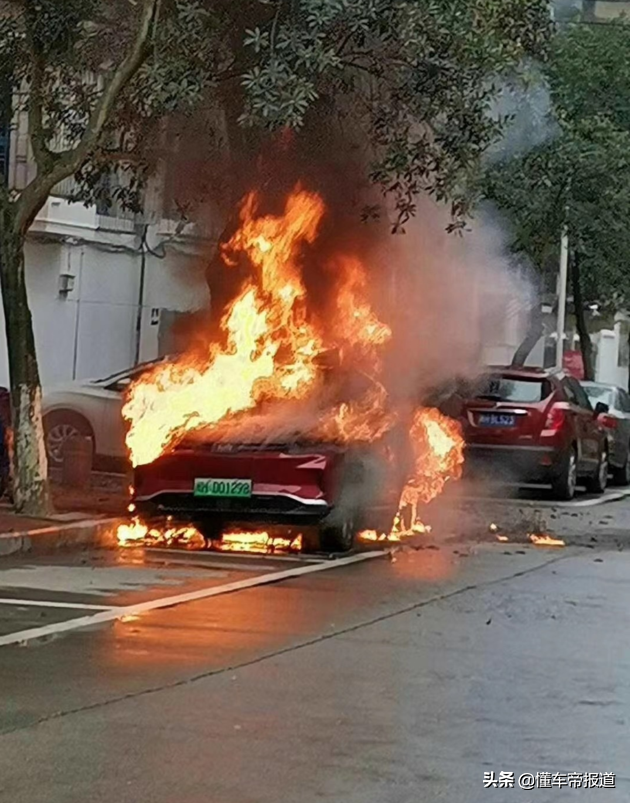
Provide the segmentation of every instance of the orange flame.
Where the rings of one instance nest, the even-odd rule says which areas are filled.
[[[266,532],[226,532],[217,546],[221,551],[248,552],[271,554],[278,552],[299,552],[302,547],[302,536],[298,535],[293,538],[274,536]]]
[[[536,546],[555,547],[565,547],[566,545],[565,541],[546,534],[530,534],[529,537],[530,542]]]
[[[176,543],[184,543],[191,544],[198,540],[202,542],[202,537],[194,527],[182,527],[168,526],[164,528],[153,528],[143,523],[135,517],[131,523],[119,525],[116,533],[118,545],[124,547],[157,544],[163,544],[168,545]]]
[[[204,545],[204,538],[194,527],[185,527],[167,526],[163,528],[150,527],[136,518],[131,523],[118,526],[116,535],[119,546],[128,547],[181,544],[200,547]],[[271,554],[279,552],[299,552],[302,548],[303,536],[299,534],[293,537],[285,537],[271,534],[265,531],[246,531],[242,532],[232,531],[223,534],[221,541],[217,542],[213,547],[221,551],[244,552]]]
[[[188,357],[159,367],[132,386],[123,409],[123,415],[129,423],[127,441],[133,465],[150,463],[189,431],[216,423],[229,414],[253,408],[262,397],[297,398],[306,393],[316,378],[314,359],[324,347],[312,324],[308,322],[304,303],[305,289],[299,274],[297,258],[302,245],[313,241],[324,211],[323,203],[317,195],[299,191],[289,196],[283,217],[255,217],[256,197],[252,194],[246,198],[241,212],[242,226],[232,240],[222,248],[225,264],[234,263],[239,253],[245,253],[257,271],[257,281],[248,281],[223,318],[222,327],[226,335],[226,344],[222,349],[214,343],[204,365],[196,365]]]
[[[403,491],[398,512],[391,533],[379,534],[374,531],[366,531],[360,534],[360,538],[367,541],[385,541],[396,542],[405,537],[431,532],[431,527],[424,524],[418,517],[418,506],[428,504],[440,494],[447,482],[461,477],[464,460],[464,442],[460,425],[455,421],[445,416],[435,409],[425,408],[415,411],[411,432],[414,449],[414,473]]]

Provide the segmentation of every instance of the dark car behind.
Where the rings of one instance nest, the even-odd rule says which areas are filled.
[[[626,486],[630,484],[630,395],[624,390],[613,385],[595,382],[581,382],[593,406],[600,402],[608,406],[608,411],[600,416],[600,421],[606,431],[609,448],[609,460],[614,482],[619,485]]]
[[[578,483],[582,481],[590,492],[602,493],[606,486],[608,474],[608,441],[598,417],[606,408],[594,409],[579,382],[561,371],[537,369],[492,368],[468,393],[462,415],[467,446],[468,472],[487,475],[506,482],[550,484],[556,498],[567,500],[573,498]]]

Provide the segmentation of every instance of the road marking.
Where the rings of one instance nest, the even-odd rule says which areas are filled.
[[[115,525],[122,521],[122,517],[107,517],[109,518],[88,519],[84,519],[70,523],[53,524],[50,526],[20,531],[12,531],[4,533],[0,533],[0,538],[14,538],[36,536],[87,528],[104,525]]]
[[[189,566],[195,568],[211,569],[216,571],[217,569],[224,570],[222,573],[225,577],[228,571],[243,572],[274,572],[274,566],[256,566],[252,564],[221,563],[216,561],[190,560],[183,558],[171,558],[166,556],[154,555],[145,555],[144,561],[146,565],[156,564],[164,566]]]
[[[168,562],[180,562],[185,563],[192,562],[181,556],[191,556],[195,562],[207,567],[228,568],[243,571],[274,571],[275,566],[263,566],[259,563],[272,561],[298,563],[302,565],[326,562],[330,561],[325,558],[310,556],[293,556],[247,553],[207,551],[198,551],[192,552],[170,548],[154,547],[144,547],[143,551],[151,556],[161,554],[168,556]],[[244,561],[256,559],[256,564],[248,564]]]
[[[109,606],[83,603],[44,601],[46,600],[28,600],[13,598],[0,598],[0,605],[12,605],[18,607],[38,607],[75,609],[101,611],[111,611],[116,609],[115,606]]]
[[[624,499],[630,496],[630,489],[627,490],[609,493],[593,499],[575,501],[572,503],[564,505],[570,507],[581,507],[596,506]]]
[[[488,503],[526,507],[536,507],[570,509],[578,507],[591,507],[622,500],[630,496],[630,489],[617,492],[610,492],[596,498],[579,499],[567,502],[558,501],[547,499],[532,499],[515,497],[463,496],[459,498],[461,502],[470,503]]]
[[[203,589],[103,611],[95,614],[0,636],[0,647],[17,644],[22,645],[34,640],[55,636],[61,633],[106,623],[127,616],[135,616],[155,610],[171,607],[202,599],[231,593],[254,587],[275,583],[313,573],[346,566],[372,559],[385,557],[388,553],[384,551],[372,551],[313,565],[303,566]]]

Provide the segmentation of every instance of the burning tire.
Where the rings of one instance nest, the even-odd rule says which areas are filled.
[[[354,548],[358,529],[355,523],[352,519],[348,519],[337,525],[326,525],[321,527],[320,532],[320,547],[323,551],[330,552],[347,552]]]
[[[219,521],[206,520],[204,521],[195,522],[195,527],[202,536],[207,547],[213,542],[217,543],[221,541],[223,532],[223,522]]]

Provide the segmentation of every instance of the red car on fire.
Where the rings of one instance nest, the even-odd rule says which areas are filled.
[[[391,529],[408,472],[402,460],[389,460],[391,444],[384,441],[378,449],[362,450],[332,443],[293,443],[289,444],[217,442],[200,430],[150,464],[136,467],[134,477],[134,502],[138,515],[145,521],[164,521],[195,526],[207,540],[219,540],[226,527],[248,528],[266,525],[281,526],[288,535],[301,533],[307,528],[318,528],[321,549],[333,552],[350,550],[359,531],[365,529],[387,532]]]
[[[333,437],[309,436],[282,423],[283,438],[270,434],[268,420],[262,431],[248,425],[249,418],[246,414],[242,420],[237,419],[224,430],[208,427],[192,430],[180,442],[153,461],[135,468],[133,501],[137,515],[144,521],[173,526],[193,526],[209,541],[219,541],[227,529],[281,528],[283,537],[291,539],[299,534],[317,533],[320,547],[326,552],[347,551],[354,545],[356,535],[363,530],[389,533],[399,507],[401,495],[413,466],[413,450],[407,429],[399,423],[386,431],[375,443],[343,443]],[[372,381],[353,371],[343,371],[335,354],[327,351],[318,358],[322,380],[334,399],[362,398],[373,386]],[[283,408],[273,403],[265,411],[278,414]]]
[[[606,434],[599,417],[608,411],[608,406],[600,403],[593,407],[585,391],[577,380],[561,371],[530,368],[525,369],[495,368],[468,394],[461,411],[466,443],[466,464],[469,472],[516,482],[544,483],[551,485],[555,499],[572,500],[579,482],[583,482],[591,493],[602,494],[606,487],[609,469],[609,458]]]

